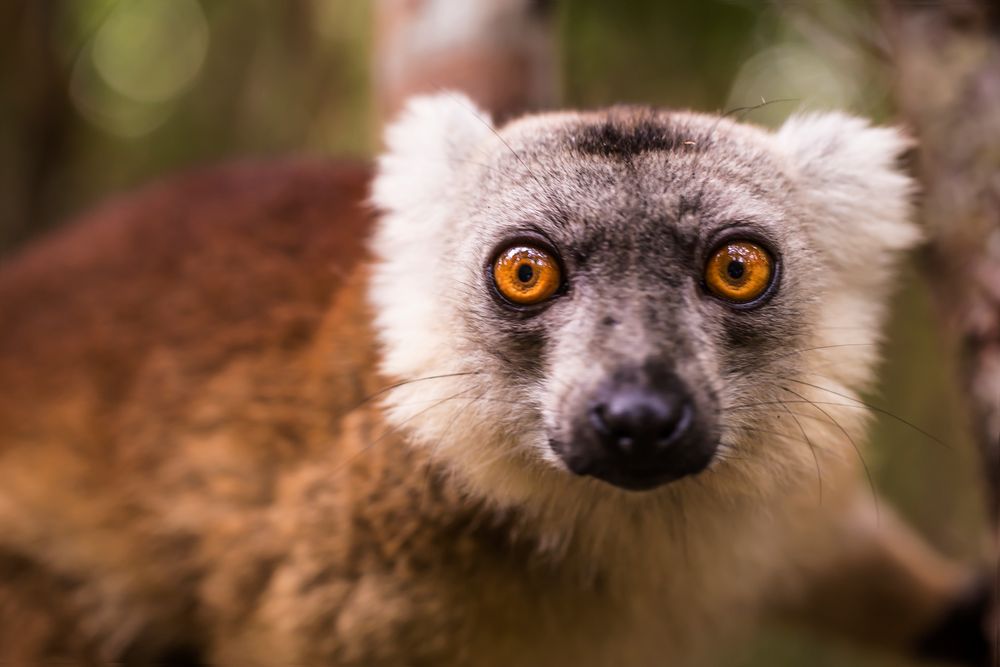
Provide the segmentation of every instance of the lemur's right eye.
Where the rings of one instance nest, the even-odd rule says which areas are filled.
[[[520,243],[511,246],[499,253],[493,265],[493,279],[500,296],[517,305],[534,305],[540,303],[554,296],[561,284],[561,270],[555,257],[548,251],[536,246]]]

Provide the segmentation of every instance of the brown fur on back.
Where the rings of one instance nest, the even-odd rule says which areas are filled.
[[[309,357],[329,304],[361,258],[371,216],[363,205],[367,171],[351,165],[298,162],[279,165],[240,165],[192,174],[113,202],[51,238],[0,264],[0,614],[0,662],[20,656],[60,657],[60,644],[90,644],[93,655],[109,660],[144,651],[143,642],[165,651],[197,626],[197,588],[206,571],[205,559],[220,559],[202,537],[208,527],[250,521],[244,510],[270,502],[281,465],[302,460],[314,440],[317,413],[307,409],[301,388],[312,372]],[[371,354],[364,337],[354,349],[337,349],[339,363],[356,366]],[[339,399],[357,398],[368,389],[344,382]],[[49,604],[32,590],[54,590]],[[47,606],[32,616],[29,604]],[[77,627],[43,627],[66,622]],[[12,586],[25,579],[22,592]]]
[[[195,373],[206,373],[229,361],[228,357],[264,348],[291,349],[302,346],[336,289],[360,257],[370,218],[362,204],[367,174],[359,167],[304,162],[281,165],[241,165],[188,175],[109,204],[50,239],[0,264],[0,309],[4,324],[0,331],[0,368],[6,379],[3,408],[10,406],[8,392],[33,403],[41,393],[50,400],[76,382],[90,382],[94,400],[105,406],[119,405],[153,354],[183,349]]]

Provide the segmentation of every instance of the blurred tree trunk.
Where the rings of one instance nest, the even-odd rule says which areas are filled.
[[[544,0],[378,0],[376,11],[375,73],[377,105],[381,121],[392,117],[407,97],[416,93],[450,89],[463,91],[484,108],[501,120],[526,111],[551,106],[556,94],[554,31],[551,25],[551,3]]]
[[[955,0],[928,4],[886,0],[881,17],[890,42],[897,77],[896,92],[898,107],[919,139],[918,168],[923,186],[923,211],[930,240],[925,268],[948,328],[960,343],[962,381],[968,396],[975,433],[983,455],[991,513],[1000,543],[1000,8],[994,0]]]
[[[62,0],[35,2],[31,0],[13,0],[0,5],[0,193],[0,252],[52,223],[53,212],[57,209],[50,202],[57,170],[69,149],[69,138],[77,123],[68,95],[68,70],[56,51],[55,33],[65,10]]]

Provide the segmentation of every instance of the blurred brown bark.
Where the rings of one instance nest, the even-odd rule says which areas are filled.
[[[501,120],[529,110],[551,106],[557,90],[555,67],[554,29],[551,25],[551,3],[544,0],[379,0],[376,6],[375,89],[379,114],[382,120],[392,117],[406,98],[412,94],[447,89],[461,90]]]
[[[932,285],[947,326],[960,344],[962,381],[969,400],[975,434],[979,442],[987,478],[990,509],[1000,537],[1000,7],[992,0],[953,0],[949,2],[927,3],[885,0],[882,16],[896,68],[896,93],[899,109],[919,139],[918,168],[923,187],[923,212],[929,236],[925,273]],[[1000,570],[996,580],[1000,590]]]

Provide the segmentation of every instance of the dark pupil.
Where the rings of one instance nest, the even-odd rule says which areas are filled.
[[[745,271],[745,267],[742,261],[732,260],[727,266],[726,270],[729,277],[734,280],[738,280],[744,276]]]
[[[517,270],[517,274],[518,280],[524,283],[530,282],[533,276],[533,268],[528,264],[521,264]]]

